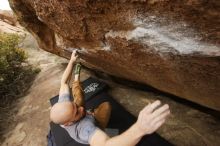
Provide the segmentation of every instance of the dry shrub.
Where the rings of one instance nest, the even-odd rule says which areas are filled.
[[[35,75],[40,71],[39,69],[35,69],[30,65],[28,64],[27,59],[27,55],[24,50],[25,49],[19,48],[19,44],[22,39],[22,38],[15,34],[10,34],[0,33],[0,136],[1,136],[8,126],[4,125],[7,124],[12,124],[10,123],[14,121],[11,118],[11,112],[13,108],[12,106],[18,98],[25,95],[25,93],[34,79]]]

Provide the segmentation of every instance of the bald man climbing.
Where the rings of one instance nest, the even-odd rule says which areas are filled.
[[[74,98],[74,102],[70,102],[70,93],[68,83],[69,82],[72,69],[77,57],[75,50],[72,54],[70,61],[65,71],[61,80],[61,85],[58,102],[52,107],[50,115],[52,121],[62,126],[68,132],[70,136],[78,142],[84,144],[89,144],[92,146],[135,146],[140,140],[144,135],[153,133],[164,123],[167,117],[170,113],[169,106],[166,104],[162,106],[160,101],[158,100],[146,106],[142,110],[139,114],[138,119],[128,130],[121,134],[117,136],[110,138],[103,130],[107,124],[110,116],[111,110],[110,104],[106,102],[102,104],[97,108],[93,114],[86,112],[83,107],[84,103],[83,97],[82,90],[79,83],[79,74],[80,70],[79,66],[76,66],[75,77],[73,84],[72,91]]]

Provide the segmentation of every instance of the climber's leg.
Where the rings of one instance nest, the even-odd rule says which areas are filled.
[[[84,106],[84,96],[82,88],[79,80],[80,76],[81,65],[78,63],[77,65],[76,63],[75,72],[75,78],[72,84],[72,94],[74,99],[74,103],[75,103],[79,106]]]
[[[107,125],[109,121],[111,113],[111,104],[109,102],[105,102],[101,104],[98,106],[99,107],[95,109],[94,112],[95,119],[96,119],[101,129],[102,127],[102,129],[106,128]]]

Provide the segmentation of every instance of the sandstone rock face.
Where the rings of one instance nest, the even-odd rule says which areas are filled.
[[[220,14],[220,2],[215,0],[204,1],[202,0],[185,0],[181,1],[169,0],[113,0],[109,1],[103,0],[86,0],[64,1],[54,0],[50,1],[44,0],[10,0],[10,4],[17,16],[18,21],[32,33],[36,38],[41,48],[47,51],[69,59],[70,52],[64,50],[67,48],[76,48],[80,49],[80,55],[85,65],[102,71],[115,76],[135,81],[149,85],[160,90],[220,111],[220,30],[219,26]]]

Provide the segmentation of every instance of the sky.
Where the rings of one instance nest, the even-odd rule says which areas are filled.
[[[8,0],[0,0],[0,9],[3,10],[11,10],[11,9],[9,5]]]

